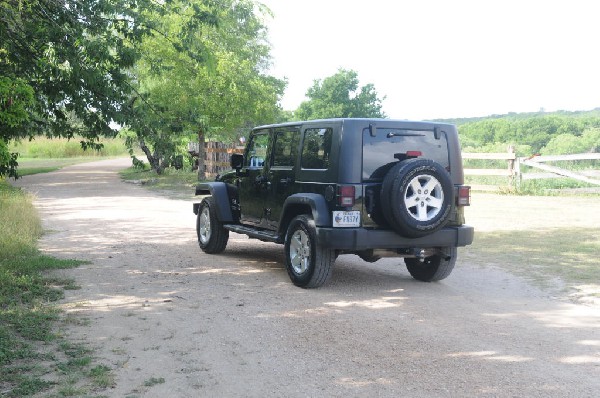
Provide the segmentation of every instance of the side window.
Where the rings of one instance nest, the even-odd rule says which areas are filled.
[[[253,135],[250,142],[247,147],[247,151],[245,161],[245,166],[253,168],[262,168],[264,164],[266,158],[268,143],[269,136],[267,131],[262,131]]]
[[[303,169],[327,169],[329,166],[333,129],[329,128],[309,128],[305,130],[304,137],[304,141],[302,151],[302,156],[301,165]]]
[[[298,128],[275,130],[275,138],[273,154],[273,166],[286,166],[293,167],[295,164],[296,155],[298,146],[299,132]]]

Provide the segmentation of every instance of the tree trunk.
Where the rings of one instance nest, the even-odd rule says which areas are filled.
[[[142,150],[145,154],[147,158],[152,169],[155,170],[158,175],[162,174],[164,170],[164,166],[165,165],[161,164],[160,157],[158,154],[152,154],[151,150],[148,147],[143,139],[140,139],[139,143]]]
[[[205,155],[206,150],[205,147],[205,132],[203,127],[201,127],[198,132],[198,140],[199,144],[198,153],[198,178],[200,182],[206,179]]]

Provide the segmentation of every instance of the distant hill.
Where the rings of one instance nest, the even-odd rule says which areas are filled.
[[[458,126],[473,122],[477,122],[485,120],[508,119],[525,119],[538,118],[548,116],[580,117],[600,117],[600,107],[587,111],[566,111],[542,112],[544,111],[536,112],[529,112],[519,113],[511,112],[507,114],[500,114],[502,115],[495,114],[487,116],[466,118],[447,118],[435,119],[432,121],[454,124]]]
[[[490,152],[503,151],[509,144],[515,146],[518,154],[527,155],[538,153],[547,154],[562,154],[588,152],[600,152],[600,108],[588,111],[565,111],[547,112],[513,113],[502,115],[492,115],[484,117],[445,119],[437,119],[437,121],[455,124],[458,128],[463,148],[478,152]]]

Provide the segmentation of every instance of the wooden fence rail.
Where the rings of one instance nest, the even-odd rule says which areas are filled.
[[[573,161],[588,160],[600,160],[600,153],[591,153],[564,155],[521,157],[516,157],[513,147],[510,147],[506,153],[462,153],[463,159],[494,160],[507,160],[507,169],[495,169],[491,168],[481,169],[474,169],[464,168],[465,175],[472,175],[499,176],[508,177],[508,185],[520,184],[522,180],[549,178],[558,178],[565,177],[574,179],[595,185],[600,185],[600,170],[595,170],[575,171],[545,164],[545,162]],[[524,173],[521,169],[523,165],[538,169],[545,171],[545,173]]]

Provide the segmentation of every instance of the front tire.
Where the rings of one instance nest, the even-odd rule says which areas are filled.
[[[453,269],[454,268],[457,256],[457,251],[456,247],[449,247],[451,248],[446,248],[445,253],[426,257],[422,263],[419,258],[405,258],[404,260],[408,271],[414,279],[426,282],[437,281],[444,279],[449,276]]]
[[[196,228],[200,248],[207,254],[216,254],[224,251],[228,242],[229,235],[229,231],[223,228],[222,224],[218,219],[216,213],[216,205],[213,197],[209,196],[202,201],[198,211]]]
[[[336,257],[335,250],[323,247],[317,243],[315,225],[313,219],[306,215],[301,215],[294,218],[289,225],[286,235],[284,248],[285,252],[286,268],[289,276],[294,285],[304,288],[316,288],[322,286],[330,279]]]

